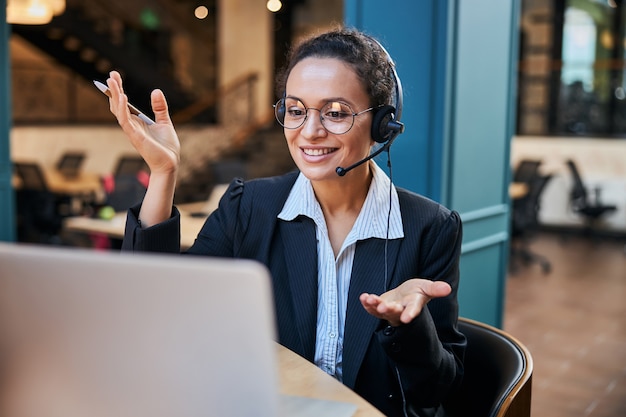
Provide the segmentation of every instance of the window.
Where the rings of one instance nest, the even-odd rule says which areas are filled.
[[[555,0],[551,3],[533,0],[523,0],[522,7],[518,100],[518,119],[517,134],[522,135],[621,137],[626,137],[626,116],[625,25],[626,17],[622,0]]]

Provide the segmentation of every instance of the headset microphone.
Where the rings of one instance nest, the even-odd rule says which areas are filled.
[[[377,156],[384,151],[389,149],[389,148],[397,136],[404,131],[404,124],[395,120],[391,120],[386,124],[386,128],[391,132],[388,136],[386,143],[377,150],[369,155],[369,156],[353,164],[346,168],[340,167],[336,167],[336,173],[340,176],[344,176],[348,172],[355,168],[372,159]]]
[[[340,167],[336,167],[336,172],[339,176],[343,176],[348,172],[375,157],[386,149],[387,149],[389,145],[385,143],[385,145],[367,157],[346,168]]]

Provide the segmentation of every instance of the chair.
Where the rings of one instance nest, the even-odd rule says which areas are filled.
[[[112,207],[117,212],[126,210],[130,207],[142,201],[146,192],[146,186],[138,179],[137,175],[130,175],[126,174],[113,177],[113,188],[107,193],[106,200],[106,204]]]
[[[149,168],[145,162],[141,157],[133,155],[126,155],[119,158],[113,171],[113,175],[116,177],[124,175],[135,175],[142,171],[149,173]]]
[[[538,263],[545,274],[551,272],[551,264],[547,258],[539,254],[533,252],[530,248],[530,242],[538,230],[540,225],[539,220],[540,205],[541,197],[546,186],[551,179],[553,175],[539,175],[538,170],[534,178],[529,180],[528,184],[528,192],[523,198],[515,199],[512,203],[511,226],[510,263],[512,272],[516,271],[518,260],[525,264]]]
[[[19,241],[50,243],[59,240],[58,235],[62,227],[63,217],[62,213],[68,210],[63,208],[70,205],[68,196],[56,195],[49,190],[43,173],[38,163],[24,162],[14,162],[14,170],[20,181],[20,187],[16,190],[17,228]]]
[[[531,405],[533,362],[531,354],[525,346],[512,336],[504,331],[483,323],[465,318],[459,318],[459,330],[468,338],[464,361],[465,374],[460,387],[449,399],[444,402],[444,407],[449,417],[530,417]]]
[[[15,172],[20,179],[21,189],[39,191],[48,191],[48,189],[43,172],[38,163],[24,162],[16,162],[13,164]]]
[[[539,173],[539,168],[542,162],[539,160],[533,160],[525,159],[520,161],[515,170],[513,174],[513,182],[525,183],[527,184],[535,178]]]
[[[583,217],[586,227],[587,232],[591,231],[600,218],[617,209],[616,205],[610,205],[602,204],[601,199],[601,190],[599,186],[594,189],[594,198],[591,199],[585,186],[576,164],[572,159],[566,161],[573,180],[573,185],[570,194],[569,203],[572,210],[577,214]]]
[[[63,154],[59,159],[56,164],[56,169],[60,172],[65,176],[70,178],[75,177],[79,174],[83,162],[85,158],[85,154],[83,152],[71,151]]]

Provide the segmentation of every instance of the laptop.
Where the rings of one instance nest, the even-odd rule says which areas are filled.
[[[251,261],[157,254],[131,254],[20,244],[0,243],[0,415],[16,417],[84,417],[125,416],[140,417],[275,416],[280,414],[274,316],[269,273],[262,264]]]

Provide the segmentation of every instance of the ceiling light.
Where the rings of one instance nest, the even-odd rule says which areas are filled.
[[[268,0],[266,6],[268,10],[272,12],[276,12],[280,10],[282,6],[282,4],[280,0]]]
[[[52,6],[44,0],[8,0],[6,12],[7,14],[7,23],[12,24],[47,24],[52,20],[53,14]]]
[[[209,12],[207,7],[205,6],[199,6],[194,10],[194,14],[197,19],[204,19],[208,16]]]

